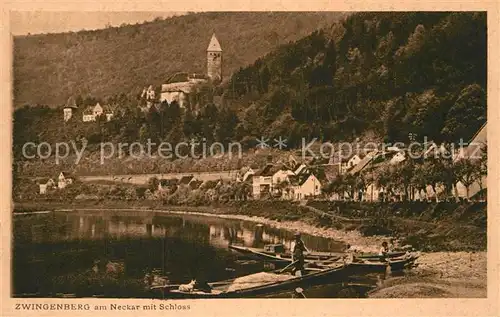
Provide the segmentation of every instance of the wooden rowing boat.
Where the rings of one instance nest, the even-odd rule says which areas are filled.
[[[357,254],[356,257],[362,259],[380,259],[381,256],[379,254],[373,253],[369,253],[363,254]],[[385,257],[388,258],[395,258],[403,256],[408,252],[404,251],[397,251],[395,252],[391,252],[387,253]]]
[[[400,271],[403,269],[412,265],[418,257],[418,255],[404,252],[402,256],[397,252],[398,257],[391,257],[391,254],[383,259],[380,255],[361,256],[354,256],[350,268],[351,269],[357,272],[385,272],[389,266],[392,271]],[[274,254],[263,249],[229,245],[229,248],[236,251],[258,260],[274,263],[276,265],[287,265],[291,263],[291,256],[284,254]],[[337,253],[328,253],[324,252],[320,255],[305,255],[305,262],[318,268],[336,265],[344,258]]]
[[[269,251],[264,248],[257,248],[234,245],[229,245],[229,248],[238,252],[249,256],[255,259],[259,260],[263,260],[267,258],[270,262],[274,262],[274,259],[271,257],[277,257],[281,259],[291,259],[291,252],[286,251],[284,252],[275,252]],[[346,254],[342,252],[324,252],[312,251],[305,255],[305,260],[326,260],[334,258],[340,258]],[[361,254],[357,254],[355,258],[363,259],[372,260],[378,260],[382,257],[380,255],[373,253],[363,253]],[[394,252],[389,252],[384,258],[395,258],[403,256],[408,252],[405,251],[398,251]],[[270,254],[271,258],[268,257]]]
[[[389,267],[392,272],[400,271],[406,268],[411,268],[417,259],[418,259],[419,255],[413,254],[409,254],[404,256],[395,258],[387,258],[384,260],[376,259],[365,259],[355,258],[351,264],[351,269],[357,272],[385,272]]]
[[[179,285],[170,285],[155,288],[160,289],[163,293],[164,298],[239,298],[254,297],[260,295],[265,295],[280,291],[291,290],[299,286],[307,286],[328,281],[341,281],[347,278],[346,271],[349,265],[338,264],[340,265],[319,269],[305,269],[305,274],[302,276],[294,276],[289,273],[282,273],[278,270],[269,273],[261,272],[219,282],[207,283],[212,289],[209,291],[194,290],[189,292],[179,290]]]
[[[292,257],[290,252],[272,252],[262,248],[256,248],[234,245],[229,245],[229,248],[240,253],[257,260],[266,261],[274,263],[289,263]],[[338,260],[342,258],[343,254],[341,253],[320,252],[311,252],[305,255],[305,259],[308,261],[320,261],[336,259]]]

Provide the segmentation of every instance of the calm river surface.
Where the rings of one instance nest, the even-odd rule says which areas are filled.
[[[13,222],[13,296],[40,297],[152,297],[151,292],[146,291],[143,280],[146,272],[154,271],[168,278],[169,283],[185,283],[192,279],[215,281],[261,271],[266,267],[264,263],[246,260],[226,247],[231,243],[255,247],[261,247],[269,243],[284,243],[288,248],[294,235],[287,231],[238,220],[230,220],[213,217],[185,215],[146,211],[129,212],[107,211],[79,211],[70,213],[62,212],[15,216]],[[303,240],[309,249],[317,251],[341,251],[343,244],[329,239],[304,235]],[[309,297],[337,297],[339,285],[324,285],[307,290]],[[275,294],[274,297],[289,297],[291,294]],[[113,263],[110,270],[106,265],[109,261]]]

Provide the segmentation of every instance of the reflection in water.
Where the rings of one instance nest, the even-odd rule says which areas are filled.
[[[71,213],[55,213],[18,218],[14,220],[13,267],[14,294],[36,294],[50,297],[62,293],[70,293],[79,296],[92,296],[98,294],[108,297],[132,297],[151,296],[144,293],[143,277],[154,270],[161,273],[172,283],[182,283],[194,278],[209,281],[225,279],[262,270],[264,264],[253,261],[240,261],[238,255],[226,248],[231,243],[257,247],[270,243],[284,243],[288,248],[293,238],[293,233],[244,221],[185,215],[181,216],[163,213],[141,212],[134,213],[104,212],[79,212]],[[342,244],[331,240],[304,235],[303,239],[309,249],[319,251],[340,251]],[[98,263],[105,266],[99,270]]]

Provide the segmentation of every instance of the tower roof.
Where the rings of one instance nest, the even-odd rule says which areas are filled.
[[[208,46],[207,51],[213,51],[222,52],[222,49],[219,42],[218,41],[214,33],[211,38],[210,42]]]
[[[76,102],[74,97],[72,96],[70,96],[67,101],[65,105],[64,104],[64,108],[77,108]]]

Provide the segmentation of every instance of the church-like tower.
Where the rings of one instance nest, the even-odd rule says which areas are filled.
[[[207,75],[211,80],[216,81],[222,81],[222,49],[214,33],[207,48]]]

